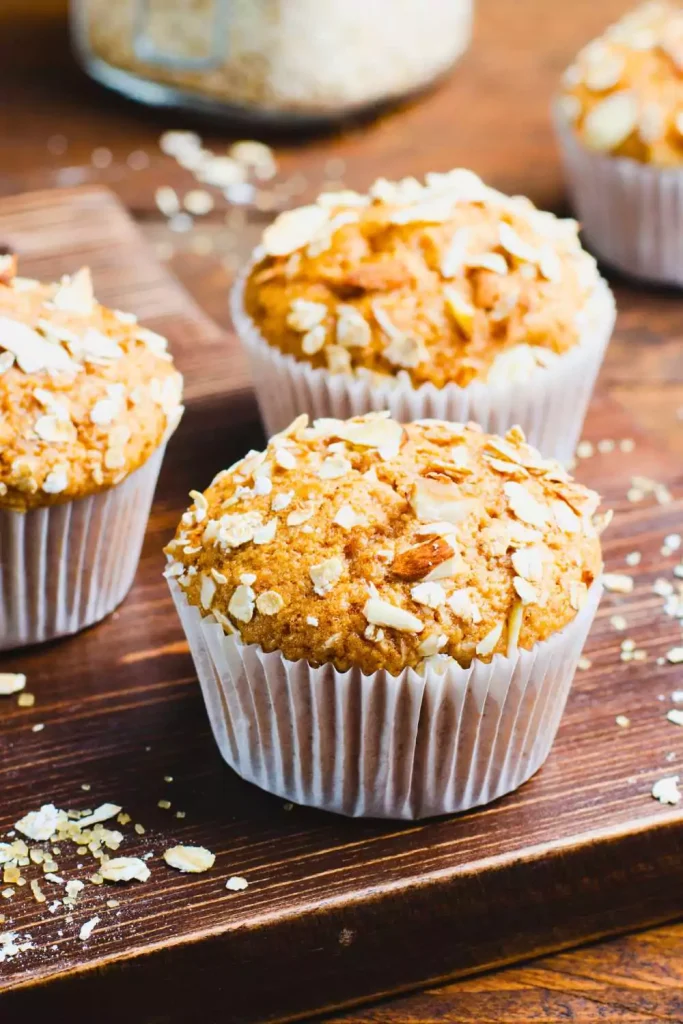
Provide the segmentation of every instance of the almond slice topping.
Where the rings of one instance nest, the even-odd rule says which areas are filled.
[[[379,598],[374,597],[368,599],[365,604],[363,610],[366,619],[372,624],[395,629],[406,632],[419,633],[424,629],[424,623],[415,615],[406,610]]]

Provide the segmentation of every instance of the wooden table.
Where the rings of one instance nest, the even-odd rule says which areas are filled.
[[[283,175],[303,174],[303,195],[314,193],[325,179],[341,176],[350,187],[363,187],[380,173],[391,177],[468,164],[505,192],[526,192],[540,205],[560,211],[565,203],[547,112],[548,99],[557,76],[579,46],[630,5],[624,0],[574,0],[573,4],[551,5],[541,0],[480,0],[474,48],[444,86],[409,108],[326,139],[277,147]],[[186,234],[172,233],[153,202],[156,187],[170,183],[182,193],[193,185],[190,175],[159,151],[157,140],[163,128],[188,126],[187,118],[142,110],[89,84],[69,56],[62,0],[32,0],[30,5],[12,0],[0,12],[0,194],[97,181],[112,187],[132,212],[149,240],[169,259],[171,268],[218,323],[227,324],[226,291],[236,264],[250,246],[264,218],[258,214],[226,228],[224,203]],[[683,926],[672,925],[391,1001],[334,1018],[348,1023],[361,1021],[544,1022],[605,1020],[632,1023],[683,1020]],[[628,333],[630,307],[647,308],[658,325],[680,322],[681,298],[671,292],[648,290],[616,281],[616,292],[622,308],[621,332],[611,347],[602,381],[616,398],[661,444],[683,454],[683,432],[677,413],[683,409],[683,352],[678,333],[657,344],[634,343]],[[228,131],[204,126],[205,141],[217,151],[230,139]],[[149,166],[133,169],[145,162],[129,154],[141,152],[149,156]]]

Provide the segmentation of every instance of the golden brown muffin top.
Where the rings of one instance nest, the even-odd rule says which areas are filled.
[[[317,665],[330,662],[343,671],[354,665],[368,674],[383,668],[397,675],[404,667],[444,666],[451,657],[463,665],[543,641],[574,618],[601,566],[601,549],[594,517],[599,495],[574,482],[557,461],[543,459],[515,426],[504,438],[484,434],[477,426],[426,420],[403,426],[381,412],[349,420],[320,419],[309,426],[305,415],[271,439],[265,452],[252,452],[218,476],[204,493],[190,492],[195,504],[183,515],[175,537],[167,547],[167,576],[176,580],[191,603],[248,643]]]
[[[181,414],[182,377],[175,369],[164,338],[137,324],[135,316],[102,307],[94,298],[89,270],[84,269],[54,285],[17,277],[15,257],[0,257],[0,506],[21,510],[73,500],[111,487],[142,465],[176,426]]]
[[[586,304],[599,283],[595,262],[579,245],[576,222],[538,211],[525,197],[511,198],[488,187],[471,171],[457,169],[447,174],[428,174],[424,186],[411,177],[395,184],[380,178],[365,196],[352,192],[322,194],[315,204],[283,213],[264,231],[262,252],[246,281],[245,308],[268,343],[299,360],[334,371],[387,381],[398,376],[417,386],[429,382],[440,388],[451,382],[464,387],[474,380],[502,381],[527,378],[539,365],[545,366],[580,342]]]
[[[667,0],[656,0],[638,7],[608,29],[603,35],[586,46],[565,73],[559,109],[574,127],[583,144],[592,150],[630,158],[663,167],[680,165],[683,160],[683,4]]]

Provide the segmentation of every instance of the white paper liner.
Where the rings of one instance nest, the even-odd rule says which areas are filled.
[[[137,567],[158,475],[165,449],[165,441],[142,466],[115,487],[85,498],[23,513],[0,508],[0,650],[6,650],[74,633],[102,619],[123,600],[131,586]]]
[[[624,272],[655,283],[683,285],[683,169],[659,168],[630,159],[594,152],[584,147],[564,115],[556,108],[554,112],[555,126],[570,195],[588,245],[601,260]]]
[[[456,665],[440,676],[431,668],[422,676],[410,668],[396,677],[382,671],[368,677],[355,669],[341,674],[329,665],[313,669],[306,661],[290,662],[255,645],[245,645],[189,602],[176,581],[168,581],[190,647],[216,741],[225,760],[243,778],[288,800],[352,816],[414,819],[461,811],[487,803],[518,787],[542,766],[554,740],[579,657],[600,599],[602,586],[598,580],[590,587],[586,604],[569,625],[548,640],[508,658],[497,654],[489,665],[477,660],[467,670]]]
[[[585,311],[581,342],[546,369],[540,367],[525,380],[493,385],[477,381],[464,388],[452,383],[440,389],[429,383],[414,388],[409,381],[393,381],[380,385],[346,374],[335,374],[294,359],[266,341],[243,307],[244,288],[251,269],[262,253],[257,248],[249,264],[235,282],[231,296],[231,314],[237,333],[248,355],[262,419],[269,435],[279,432],[303,412],[312,418],[325,417],[345,418],[387,408],[395,419],[403,423],[430,417],[455,422],[477,421],[485,431],[501,434],[517,423],[522,427],[529,442],[546,455],[567,463],[574,455],[593,388],[614,325],[615,315],[614,299],[605,282],[601,280]]]

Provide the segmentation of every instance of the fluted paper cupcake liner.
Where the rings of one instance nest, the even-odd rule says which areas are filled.
[[[76,632],[101,620],[123,600],[131,586],[137,567],[155,488],[165,448],[165,442],[141,467],[116,486],[95,495],[57,505],[29,510],[25,513],[0,508],[0,651],[45,641]]]
[[[387,408],[395,419],[404,423],[430,417],[455,422],[477,421],[488,432],[502,434],[513,425],[520,424],[530,442],[544,454],[566,463],[573,457],[590,397],[615,321],[614,299],[602,280],[584,311],[582,335],[577,345],[546,368],[540,367],[525,380],[493,384],[476,381],[464,388],[452,383],[440,389],[429,383],[414,388],[406,379],[379,385],[349,374],[337,374],[300,362],[269,344],[244,309],[244,287],[251,268],[260,255],[257,249],[252,261],[236,282],[231,297],[232,320],[249,359],[262,419],[269,435],[280,431],[303,412],[313,417],[345,418]]]
[[[556,109],[554,115],[556,131],[571,199],[588,245],[601,260],[626,273],[656,283],[683,286],[683,169],[659,168],[630,159],[593,152],[584,147],[560,110]]]
[[[354,669],[341,673],[329,665],[314,669],[305,661],[289,662],[279,653],[264,653],[257,645],[245,645],[189,602],[176,581],[168,581],[189,644],[216,741],[225,760],[243,778],[288,800],[347,815],[404,819],[415,819],[466,810],[487,803],[519,787],[541,767],[553,743],[582,648],[603,590],[598,580],[591,586],[586,603],[570,624],[549,639],[508,658],[497,654],[489,664],[475,660],[467,670],[454,664],[441,676],[430,667],[423,676],[410,668],[395,677],[383,671],[367,676]]]

